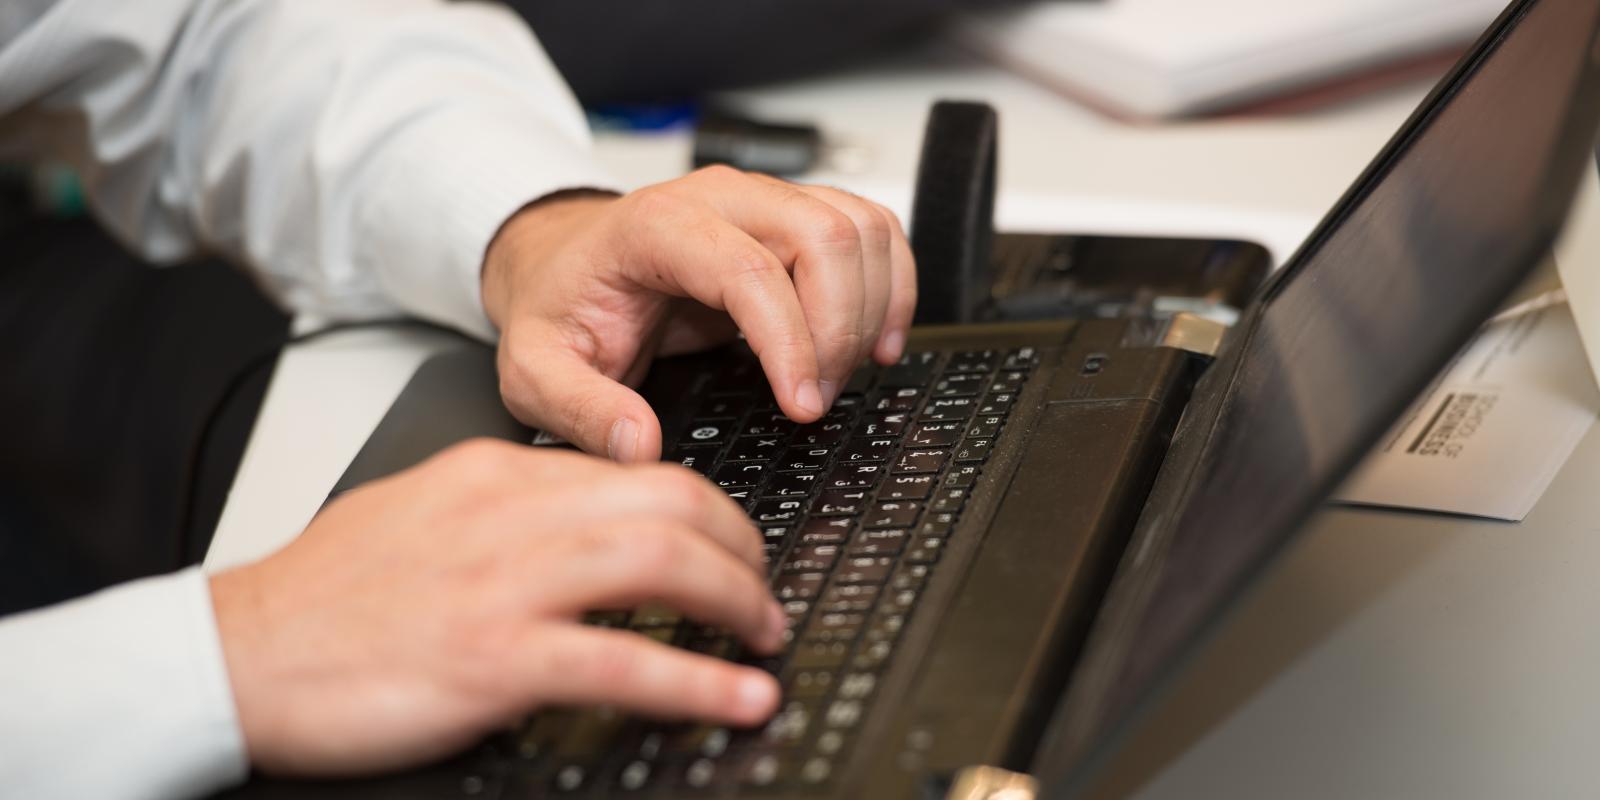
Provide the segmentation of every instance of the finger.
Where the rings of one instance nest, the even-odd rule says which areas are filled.
[[[635,516],[671,521],[702,533],[753,570],[764,570],[765,564],[759,532],[743,509],[721,490],[694,472],[677,465],[661,464],[642,466],[624,471],[584,478],[586,501],[581,504],[570,504],[551,518],[550,523],[576,527],[585,527],[600,522]]]
[[[552,626],[540,629],[525,645],[526,661],[518,670],[536,690],[528,705],[611,705],[658,718],[701,719],[743,727],[755,726],[773,715],[779,701],[779,689],[771,674],[661,644],[631,632],[576,626]]]
[[[894,363],[903,355],[917,305],[917,279],[915,259],[903,226],[893,212],[883,208],[892,224],[890,240],[891,259],[890,276],[890,295],[882,333],[875,345],[874,356],[878,363],[886,365]]]
[[[864,295],[863,304],[863,337],[851,364],[858,365],[874,352],[882,336],[891,294],[892,236],[895,226],[891,213],[882,207],[842,190],[829,187],[800,185],[798,189],[830,204],[844,212],[856,226],[862,242]]]
[[[820,391],[817,356],[807,318],[784,264],[765,246],[703,204],[658,192],[640,191],[626,198],[634,213],[617,235],[622,248],[619,260],[626,267],[629,279],[645,288],[672,295],[686,296],[730,315],[760,359],[782,411],[802,423],[818,419],[826,410]]]
[[[624,463],[659,460],[661,447],[659,422],[646,401],[631,389],[599,372],[586,356],[566,343],[566,338],[543,322],[531,321],[515,329],[516,344],[504,339],[499,350],[501,393],[513,415],[526,424],[561,437],[584,450]]]
[[[708,189],[703,198],[732,223],[753,236],[793,269],[793,281],[817,354],[819,378],[825,401],[830,404],[857,365],[865,335],[864,312],[865,303],[864,250],[861,233],[849,214],[791,185],[730,170],[701,170]]]
[[[539,560],[528,567],[530,591],[536,589],[540,611],[574,615],[598,608],[630,608],[649,602],[663,602],[699,622],[729,629],[754,648],[773,653],[781,646],[787,620],[768,590],[764,576],[723,547],[688,526],[650,516],[616,518],[596,526],[551,535],[562,548],[561,558],[552,558],[549,537],[528,552]]]

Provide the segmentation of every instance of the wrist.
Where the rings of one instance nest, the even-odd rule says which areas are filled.
[[[594,214],[614,202],[620,195],[611,192],[589,189],[573,189],[552,193],[523,207],[504,222],[487,247],[480,276],[484,310],[496,329],[504,330],[509,302],[519,270],[530,264],[537,264],[575,231],[581,229]]]

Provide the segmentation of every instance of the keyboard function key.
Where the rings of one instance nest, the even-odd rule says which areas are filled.
[[[959,463],[975,462],[980,463],[988,459],[992,447],[993,441],[989,439],[967,439],[955,448],[955,460]]]

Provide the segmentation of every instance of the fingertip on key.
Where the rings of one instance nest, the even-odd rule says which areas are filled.
[[[794,402],[801,411],[813,417],[820,417],[826,410],[820,386],[817,380],[807,379],[801,383],[795,393]]]

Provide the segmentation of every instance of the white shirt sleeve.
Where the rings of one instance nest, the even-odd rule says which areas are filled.
[[[162,798],[202,796],[243,778],[247,765],[205,576],[196,568],[173,574],[129,583],[74,601],[0,620],[0,796],[22,798]]]
[[[501,7],[434,0],[0,0],[0,159],[59,157],[77,165],[96,213],[127,245],[162,263],[206,251],[223,252],[252,270],[266,289],[295,312],[325,319],[361,319],[408,312],[487,338],[495,335],[480,306],[479,271],[485,248],[501,224],[521,206],[559,189],[610,186],[590,157],[584,118],[522,21]],[[164,797],[204,794],[241,777],[247,768],[205,579],[195,570],[126,585],[62,606],[0,620],[0,797]]]
[[[481,308],[479,273],[485,248],[499,227],[519,207],[559,189],[612,185],[590,155],[587,128],[576,103],[520,18],[501,6],[425,0],[6,0],[0,4],[0,156],[59,156],[78,166],[93,209],[124,241],[155,261],[169,262],[205,250],[220,251],[251,268],[267,290],[294,311],[320,319],[361,319],[407,312],[489,339],[495,335]]]

